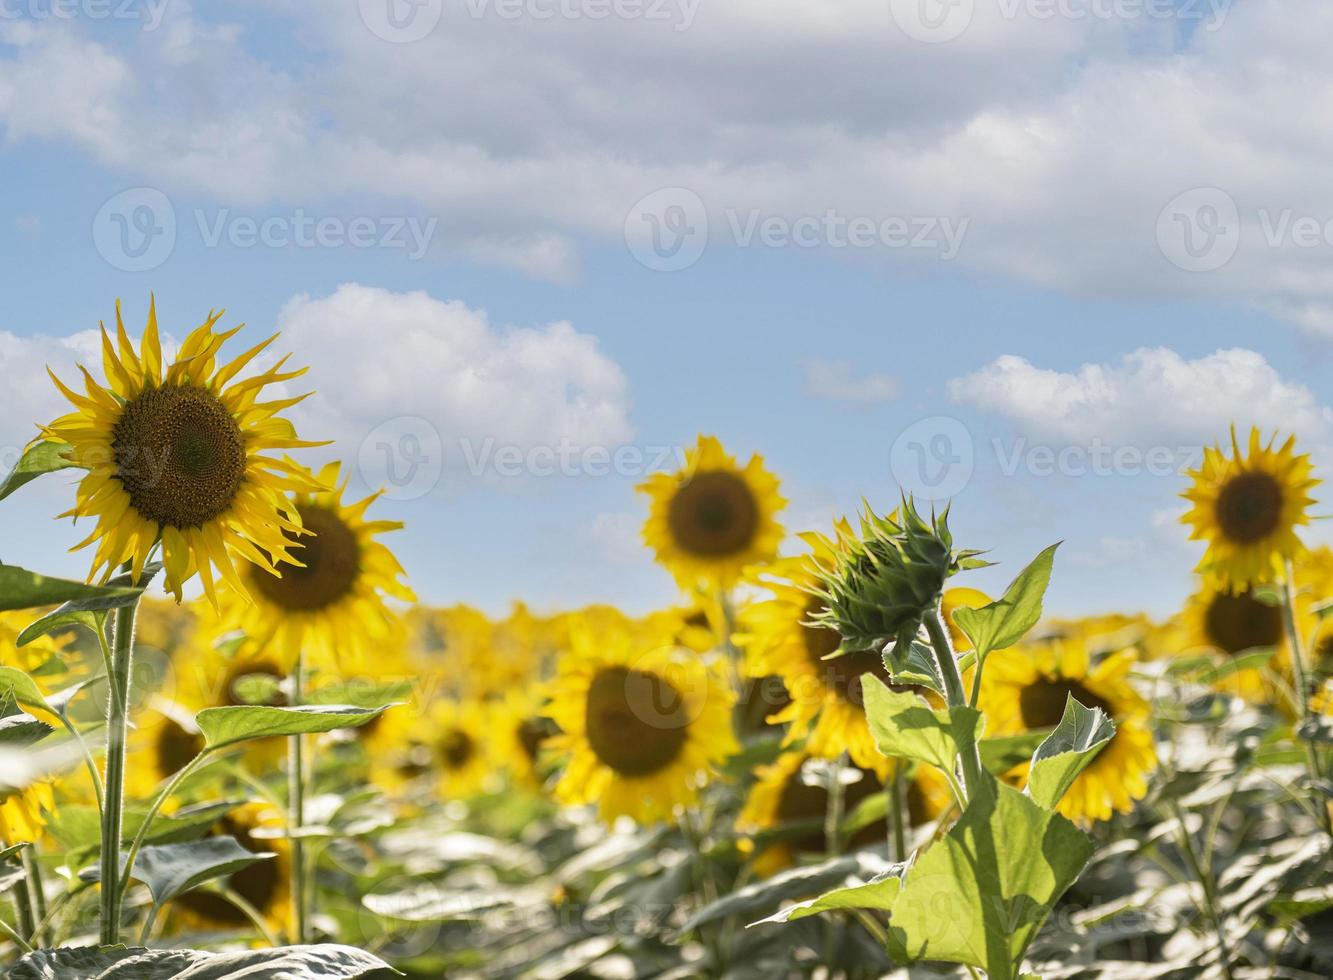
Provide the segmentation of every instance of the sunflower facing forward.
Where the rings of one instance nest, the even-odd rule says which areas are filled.
[[[379,534],[403,527],[399,522],[366,519],[366,511],[379,495],[375,493],[353,504],[342,503],[347,480],[340,476],[340,463],[328,463],[311,482],[324,489],[296,495],[291,502],[305,532],[288,544],[290,564],[280,565],[281,578],[254,566],[248,571],[243,587],[226,596],[223,623],[241,627],[253,649],[275,654],[286,667],[302,652],[317,666],[361,670],[374,643],[387,643],[397,630],[397,620],[384,603],[387,596],[410,603],[416,597],[401,580],[403,570],[394,555],[376,538]]]
[[[1247,456],[1243,456],[1233,427],[1231,457],[1225,455],[1220,447],[1206,448],[1201,469],[1190,473],[1194,484],[1182,495],[1194,505],[1181,521],[1192,526],[1191,540],[1204,539],[1209,545],[1197,568],[1213,585],[1242,590],[1255,584],[1276,581],[1285,562],[1303,553],[1304,547],[1295,529],[1310,522],[1305,508],[1315,502],[1308,492],[1320,482],[1313,477],[1309,455],[1296,455],[1293,436],[1276,450],[1272,439],[1264,446],[1257,427],[1251,429]]]
[[[670,819],[677,807],[692,804],[708,774],[738,747],[731,728],[734,695],[720,669],[708,665],[694,651],[668,644],[646,642],[626,628],[614,628],[610,622],[572,624],[569,647],[550,686],[547,714],[562,731],[545,743],[554,753],[567,757],[555,794],[561,802],[574,805],[596,803],[603,821],[624,815],[646,824]]]
[[[702,581],[714,590],[734,584],[746,566],[774,559],[784,534],[775,516],[787,503],[778,493],[778,479],[764,467],[762,457],[754,454],[743,469],[715,437],[700,435],[696,446],[687,452],[685,466],[677,472],[655,474],[637,488],[651,497],[649,517],[643,529],[644,541],[685,590],[695,589]]]
[[[240,328],[214,332],[222,312],[213,313],[185,339],[174,362],[164,367],[156,314],[152,304],[139,352],[130,344],[117,303],[117,342],[102,329],[103,368],[108,382],[102,386],[80,365],[86,394],[79,394],[51,375],[58,388],[78,409],[42,428],[45,439],[71,447],[63,453],[76,466],[88,471],[79,484],[75,506],[63,516],[95,518],[97,527],[76,549],[97,543],[90,578],[107,579],[121,562],[129,561],[136,581],[160,541],[168,589],[180,600],[183,583],[197,573],[210,600],[215,601],[214,569],[241,592],[246,589],[233,561],[238,558],[273,575],[275,562],[289,561],[288,547],[301,527],[285,493],[317,489],[297,464],[264,453],[318,445],[298,439],[291,424],[277,414],[307,396],[263,402],[258,400],[266,386],[299,377],[305,370],[284,371],[285,357],[263,372],[236,382],[235,377],[277,337],[263,341],[224,366],[218,366],[218,351]]]
[[[1128,812],[1147,794],[1147,776],[1156,768],[1157,758],[1149,722],[1149,706],[1127,680],[1136,656],[1130,649],[1104,657],[1093,667],[1086,648],[1075,642],[1057,641],[995,652],[988,658],[983,676],[980,705],[987,720],[988,734],[1011,735],[1058,726],[1070,695],[1085,707],[1102,709],[1115,722],[1115,735],[1077,778],[1056,807],[1062,815],[1081,822],[1110,819],[1113,811]],[[1026,774],[1026,763],[1017,770],[1021,776]]]

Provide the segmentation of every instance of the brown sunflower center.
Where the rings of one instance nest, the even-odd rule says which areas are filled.
[[[825,659],[840,647],[841,637],[835,629],[802,624],[801,628],[806,656],[822,682],[840,698],[850,704],[859,705],[863,702],[861,676],[869,672],[888,684],[889,676],[881,655],[871,651],[852,652]],[[824,608],[822,602],[813,599],[806,611],[805,620]],[[898,690],[905,689],[896,685],[889,685]]]
[[[304,565],[280,564],[281,579],[255,566],[250,573],[252,585],[265,599],[284,610],[292,612],[318,612],[335,604],[351,592],[360,573],[360,544],[355,534],[335,511],[323,506],[304,504],[298,507],[303,527],[312,534],[299,536],[291,555]]]
[[[550,732],[544,719],[538,718],[529,718],[521,721],[518,726],[517,733],[517,740],[523,752],[530,762],[536,762],[541,748],[543,744],[549,736]]]
[[[669,766],[679,755],[687,740],[689,720],[685,701],[680,691],[665,679],[655,674],[621,667],[610,667],[599,672],[590,683],[586,707],[586,731],[591,748],[600,761],[622,775],[632,777],[649,776]]]
[[[828,794],[826,786],[808,783],[800,769],[784,783],[777,809],[778,823],[821,823],[827,811]],[[849,813],[867,799],[882,792],[883,784],[874,772],[858,767],[862,778],[843,787],[844,810]],[[907,789],[908,817],[911,826],[919,826],[931,819],[924,796],[914,779]],[[794,840],[791,845],[802,853],[822,853],[827,845],[823,828],[813,826],[811,832]],[[862,828],[849,840],[852,845],[860,847],[884,841],[888,822],[882,820]]]
[[[1283,494],[1281,486],[1275,478],[1265,472],[1247,472],[1232,478],[1222,487],[1215,505],[1215,516],[1222,531],[1229,540],[1243,544],[1250,544],[1263,539],[1275,531],[1279,525],[1283,506]]]
[[[1240,594],[1218,593],[1210,601],[1204,616],[1204,630],[1210,643],[1230,656],[1250,649],[1275,646],[1282,640],[1283,628],[1281,610],[1258,599],[1248,590]]]
[[[463,768],[473,757],[476,747],[474,739],[467,732],[455,728],[445,732],[439,740],[436,747],[440,758],[448,770],[457,770]]]
[[[284,869],[279,866],[280,859],[269,859],[254,863],[234,874],[228,881],[228,886],[260,912],[272,912],[280,895]],[[250,923],[248,916],[229,901],[213,893],[195,890],[178,897],[176,901],[209,922],[228,927],[239,927]],[[243,848],[255,853],[271,851],[271,847],[264,846],[265,842],[254,840],[247,828],[229,816],[223,819],[216,832],[217,836],[233,836]]]
[[[749,486],[740,475],[725,470],[698,472],[676,491],[670,502],[667,520],[674,541],[686,552],[709,558],[721,558],[744,551],[751,543],[759,526],[759,509]]]
[[[164,779],[176,773],[192,761],[205,746],[201,734],[189,732],[174,720],[167,718],[157,732],[155,742],[155,755],[159,776]]]
[[[208,390],[190,385],[148,389],[126,403],[112,433],[112,448],[115,472],[130,499],[131,506],[141,517],[175,529],[201,527],[229,510],[244,480],[247,459],[242,432],[226,406]]]
[[[1110,716],[1114,717],[1110,704],[1090,691],[1077,679],[1042,676],[1023,688],[1019,696],[1020,714],[1025,728],[1032,729],[1055,727],[1062,719],[1068,697],[1072,697],[1086,708],[1099,708]]]

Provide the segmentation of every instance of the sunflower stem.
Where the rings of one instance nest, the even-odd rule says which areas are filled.
[[[1181,850],[1203,893],[1205,914],[1213,928],[1218,944],[1218,955],[1222,973],[1228,980],[1232,980],[1233,976],[1223,920],[1220,914],[1211,870],[1205,870],[1195,847],[1182,810],[1176,802],[1172,801],[1169,808],[1178,825]]]
[[[305,944],[307,935],[306,864],[304,843],[300,833],[304,826],[305,776],[305,755],[302,735],[295,735],[288,738],[288,801],[289,807],[288,836],[292,860],[292,927],[295,945]],[[298,653],[293,667],[291,681],[293,706],[299,706],[303,700],[304,674],[303,655]]]
[[[895,759],[891,779],[885,784],[885,791],[888,797],[889,829],[889,842],[894,862],[905,862],[907,858],[903,800],[902,764]]]
[[[132,666],[134,632],[138,598],[133,602],[117,609],[115,613],[110,665],[104,785],[105,802],[102,812],[100,870],[101,877],[100,932],[102,945],[116,945],[120,938],[122,903],[120,848],[123,832],[126,745],[128,726],[129,691]]]
[[[827,799],[824,829],[825,837],[825,858],[830,859],[839,857],[842,852],[842,839],[841,828],[845,798],[843,782],[843,755],[828,763],[826,774],[826,793]],[[825,922],[825,940],[824,965],[832,972],[837,950],[838,925],[836,917],[826,917]]]
[[[22,851],[21,857],[26,876],[26,882],[30,898],[34,925],[31,933],[33,944],[42,945],[45,926],[48,914],[47,902],[42,870],[37,849],[38,844],[34,843]]]
[[[969,706],[951,641],[940,617],[938,602],[924,615],[924,622],[936,660],[936,665],[944,684],[947,704],[950,709]],[[975,740],[971,740],[970,744],[959,752],[965,794],[969,799],[984,785],[983,770],[978,747]]]
[[[1311,693],[1303,639],[1297,625],[1293,563],[1287,559],[1282,584],[1282,608],[1284,628],[1291,652],[1294,684],[1296,691],[1298,726],[1298,737],[1304,746],[1308,770],[1313,784],[1313,798],[1320,815],[1320,822],[1326,834],[1333,835],[1333,817],[1319,787],[1322,780],[1322,768],[1317,748],[1314,742],[1303,733],[1310,720],[1310,701]]]
[[[33,939],[36,929],[31,898],[25,881],[19,883],[13,890],[12,900],[15,911],[15,916],[17,932],[13,933],[17,939],[20,935],[26,939]],[[21,856],[20,861],[26,870],[26,861]],[[22,944],[30,950],[31,948],[25,940]]]

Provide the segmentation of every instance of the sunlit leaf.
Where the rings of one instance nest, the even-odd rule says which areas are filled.
[[[0,483],[0,500],[4,499],[21,487],[42,475],[74,466],[63,454],[71,448],[66,445],[44,441],[37,441],[28,446],[16,466]]]
[[[269,852],[253,852],[240,845],[233,837],[223,836],[188,842],[143,847],[139,852],[129,876],[145,885],[156,904],[161,905],[182,894],[213,880],[228,877],[254,864],[275,858],[276,854]],[[85,881],[99,880],[99,867],[90,867],[80,875]]]
[[[321,733],[364,725],[378,717],[392,705],[370,708],[341,705],[301,705],[292,707],[248,706],[230,706],[205,709],[197,714],[195,720],[209,749],[218,749],[253,739]]]
[[[953,612],[953,621],[971,641],[979,657],[984,658],[989,652],[1011,646],[1023,637],[1040,620],[1044,595],[1049,583],[1057,543],[1044,550],[1014,579],[1000,599],[980,608],[961,607]]]
[[[1027,794],[1036,802],[1047,809],[1053,809],[1083,770],[1110,741],[1115,733],[1115,725],[1101,708],[1088,708],[1069,695],[1060,723],[1034,752],[1028,778]]]
[[[916,694],[910,691],[894,691],[869,673],[861,678],[868,723],[880,752],[887,756],[924,762],[952,772],[956,755],[976,740],[981,720],[981,713],[967,706],[944,709],[932,709]]]

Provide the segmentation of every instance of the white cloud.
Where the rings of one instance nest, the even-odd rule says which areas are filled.
[[[857,365],[847,362],[832,361],[821,358],[808,358],[803,363],[805,391],[814,397],[832,400],[861,407],[897,398],[901,390],[901,380],[888,374],[874,372],[864,373],[860,372]]]
[[[437,300],[423,292],[400,293],[348,283],[326,297],[297,296],[287,303],[279,317],[283,349],[294,350],[311,371],[299,382],[318,392],[296,409],[301,432],[311,438],[333,438],[344,457],[354,458],[362,441],[378,427],[408,416],[426,420],[441,440],[446,466],[469,466],[463,446],[479,460],[508,446],[525,452],[538,447],[615,447],[634,435],[628,416],[628,384],[619,366],[599,349],[596,339],[561,321],[534,327],[497,328],[484,313],[460,302]]]
[[[1113,362],[1084,364],[1071,373],[1037,367],[1022,357],[1005,355],[972,374],[949,381],[949,395],[955,402],[1004,416],[1026,435],[1081,445],[1093,443],[1181,446],[1211,444],[1223,438],[1232,423],[1293,432],[1309,440],[1325,441],[1333,430],[1333,411],[1321,404],[1307,386],[1285,381],[1260,353],[1234,347],[1188,361],[1168,348],[1141,348]]]
[[[100,366],[100,334],[94,330],[85,330],[65,338],[42,336],[21,337],[0,329],[0,376],[5,382],[0,388],[0,471],[8,472],[25,444],[38,434],[38,426],[74,409],[56,388],[47,374],[48,365],[64,383],[78,391],[82,391],[82,383],[75,366],[79,362]]]

